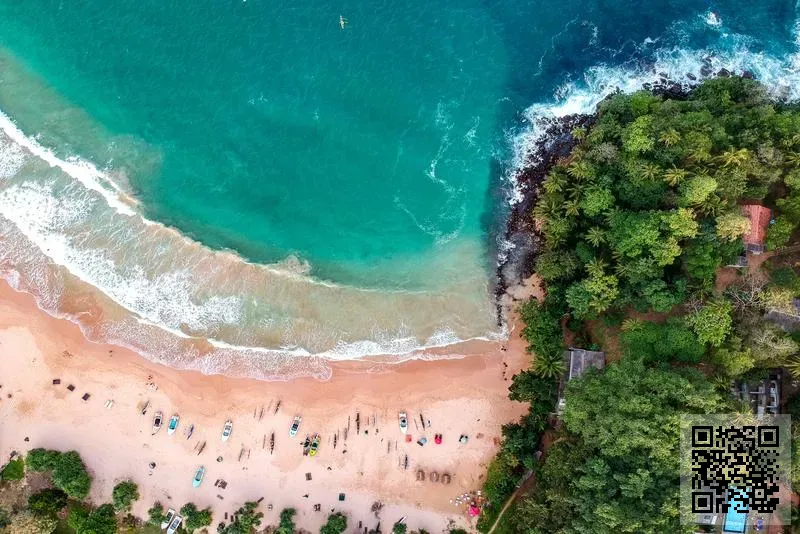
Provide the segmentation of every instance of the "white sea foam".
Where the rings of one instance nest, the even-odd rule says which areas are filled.
[[[629,93],[642,89],[645,84],[654,84],[666,79],[687,88],[694,86],[707,77],[705,72],[714,75],[722,69],[738,74],[748,71],[765,86],[774,98],[784,101],[796,101],[800,99],[800,53],[796,52],[778,58],[761,52],[752,52],[746,48],[750,39],[744,36],[727,36],[728,49],[707,49],[663,48],[655,51],[654,60],[645,62],[633,61],[617,66],[597,65],[586,70],[581,79],[564,83],[555,91],[553,100],[533,104],[523,113],[526,124],[521,131],[508,132],[513,155],[508,177],[511,185],[508,197],[509,204],[513,205],[521,201],[524,193],[516,177],[522,169],[532,164],[539,144],[543,139],[550,120],[576,114],[591,114],[602,100],[618,91]],[[648,38],[641,47],[647,47],[658,41]],[[796,29],[797,45],[800,49],[800,26]]]

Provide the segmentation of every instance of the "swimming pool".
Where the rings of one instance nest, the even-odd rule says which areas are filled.
[[[728,502],[729,506],[728,512],[726,515],[723,527],[723,532],[744,533],[746,529],[746,524],[748,513],[736,510],[737,508],[747,502],[742,498],[743,494],[740,490],[731,490]]]

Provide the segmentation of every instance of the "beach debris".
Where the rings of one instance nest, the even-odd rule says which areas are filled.
[[[150,462],[148,465],[151,470],[156,468],[156,463],[154,462]]]
[[[333,448],[336,449],[338,441],[338,430],[337,432],[333,437]]]
[[[245,451],[245,449],[243,445],[240,451],[239,456],[237,461],[240,462],[241,462],[242,457]]]
[[[278,400],[277,404],[274,410],[273,415],[277,414],[282,404],[282,400]]]
[[[348,422],[346,432],[348,431],[349,431],[351,422],[351,418],[348,414]],[[345,432],[345,437],[346,435],[346,433]]]
[[[317,512],[321,511],[321,504],[315,504],[314,507],[314,511]]]
[[[442,483],[446,484],[450,484],[452,479],[450,474],[448,473],[444,473],[442,476]]]
[[[221,495],[217,494],[216,497],[221,500],[224,500],[224,497]]]
[[[61,382],[61,380],[59,379],[53,379],[52,382],[53,385],[59,385]]]
[[[112,409],[115,403],[114,400],[110,399],[106,401],[105,406],[106,409]]]
[[[482,439],[484,436],[484,434],[482,433],[477,433],[476,438],[478,439]]]
[[[403,465],[405,470],[407,470],[409,465],[409,460],[408,455],[405,455]]]
[[[427,442],[427,438],[423,436],[417,442],[418,445],[420,446],[424,446]]]
[[[91,396],[89,393],[85,393],[82,397],[82,399],[83,401],[87,401]]]
[[[197,455],[200,455],[204,450],[206,446],[206,442],[204,441],[203,441],[198,450]]]
[[[372,505],[371,506],[371,512],[376,516],[374,517],[378,518],[380,513],[382,510],[383,506],[384,506],[382,502],[378,501],[374,501]]]
[[[266,434],[264,434],[262,440],[262,450],[265,449],[266,443]]]
[[[438,433],[434,435],[434,440],[436,444],[441,444],[442,442],[442,434]]]
[[[270,454],[274,454],[273,453],[275,446],[275,433],[273,432],[271,433],[270,442]]]
[[[358,411],[356,414],[355,422],[356,426],[356,431],[358,435],[360,432],[360,414]]]
[[[148,399],[142,406],[140,411],[141,413],[141,415],[146,415],[148,409],[150,405],[150,401]]]
[[[466,444],[467,443],[469,439],[467,435],[463,434],[459,437],[459,443],[464,444]]]
[[[387,441],[387,454],[389,454],[391,450],[391,440]]]
[[[338,498],[339,501],[345,501],[345,497],[346,497],[345,493],[339,493]]]
[[[71,392],[75,390],[75,386],[71,384],[69,384],[68,386],[67,384],[67,389]]]
[[[425,479],[425,474],[424,470],[420,469],[419,468],[416,472],[416,480],[419,481],[424,481]]]
[[[439,480],[439,473],[435,471],[431,471],[429,475],[429,479],[433,482],[438,482]]]
[[[308,473],[305,473],[305,477],[307,481],[311,481],[312,479],[312,474],[310,472],[306,472]]]
[[[223,461],[223,456],[218,456],[216,459],[217,462],[220,463]]]

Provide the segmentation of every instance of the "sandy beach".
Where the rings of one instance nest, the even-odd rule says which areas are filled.
[[[3,282],[0,286],[0,453],[5,460],[13,450],[23,452],[35,447],[78,450],[94,477],[91,499],[108,503],[114,483],[129,477],[139,484],[142,495],[133,512],[143,517],[155,500],[175,509],[189,501],[215,509],[215,523],[246,501],[263,498],[264,525],[275,524],[281,508],[296,507],[298,527],[316,532],[332,509],[348,513],[351,527],[389,525],[406,515],[409,529],[442,530],[451,522],[469,529],[464,509],[450,502],[463,493],[479,489],[487,464],[497,449],[502,425],[517,419],[527,407],[506,398],[511,376],[529,363],[517,327],[506,345],[485,343],[470,350],[481,354],[459,359],[409,362],[397,365],[337,363],[331,380],[299,379],[287,382],[265,382],[178,371],[154,364],[123,348],[88,342],[74,323],[52,317],[38,309],[31,295],[16,292]],[[174,413],[180,414],[180,427],[170,436],[165,429],[151,436],[154,412],[162,411],[166,421]],[[317,457],[303,457],[300,444],[307,434],[322,436]],[[415,480],[418,469],[452,475],[452,483]],[[410,442],[405,441],[398,424],[398,411],[408,411]],[[207,468],[203,484],[195,490],[190,482],[200,464]],[[224,444],[220,437],[225,419],[233,420],[233,436]],[[299,433],[291,439],[288,430],[294,415],[303,416]],[[384,504],[379,520],[370,510],[376,500]],[[272,432],[276,436],[274,453],[269,451]],[[196,428],[189,440],[185,432],[191,424]],[[462,433],[470,437],[467,444],[457,442]],[[228,483],[223,490],[214,483],[220,479]],[[423,436],[429,441],[422,447],[415,442]],[[442,444],[434,443],[434,434],[442,434]],[[150,403],[146,415],[141,414],[143,404]]]

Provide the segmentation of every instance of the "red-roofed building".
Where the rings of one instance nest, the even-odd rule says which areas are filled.
[[[763,252],[767,229],[770,223],[771,217],[771,210],[761,205],[742,205],[742,213],[750,220],[751,226],[750,231],[743,236],[743,240],[746,251],[755,254],[759,254]]]

